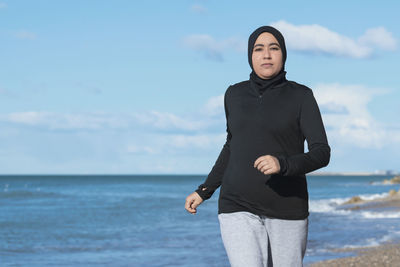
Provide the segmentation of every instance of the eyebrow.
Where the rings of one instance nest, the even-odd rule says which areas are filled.
[[[278,45],[276,46],[280,47],[278,43],[271,43],[267,46]],[[264,47],[264,44],[256,44],[254,47],[254,48],[258,46]]]

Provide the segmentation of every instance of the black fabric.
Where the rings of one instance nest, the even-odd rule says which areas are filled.
[[[267,90],[274,87],[287,81],[286,78],[286,71],[281,70],[276,76],[268,80],[260,78],[253,70],[250,75],[250,83],[251,87],[255,90],[256,93],[261,94],[262,94]]]
[[[306,178],[305,174],[325,166],[330,162],[330,149],[319,109],[311,89],[301,84],[286,80],[286,73],[283,69],[276,76],[268,80],[259,78],[253,71],[250,75],[250,79],[230,86],[226,91],[224,97],[224,105],[227,124],[227,136],[226,141],[212,169],[204,183],[200,185],[196,191],[204,200],[210,198],[216,189],[221,186],[219,200],[219,213],[226,213],[240,211],[248,211],[254,214],[283,219],[303,219],[308,217],[308,195]],[[280,173],[271,175],[265,175],[253,167],[256,159],[264,155],[272,155],[278,159],[281,167]],[[249,51],[252,51],[255,41],[259,34],[265,31],[272,32],[279,42],[286,58],[286,50],[283,38],[274,28],[266,26],[256,30],[249,38]],[[309,152],[304,153],[304,143],[306,139]],[[249,52],[249,62],[251,67],[251,52]]]
[[[219,213],[246,211],[261,215],[283,219],[305,219],[308,215],[308,196],[306,178],[305,174],[325,166],[329,163],[330,151],[323,123],[317,103],[311,90],[307,87],[291,81],[286,82],[266,91],[261,97],[254,94],[249,81],[245,81],[229,87],[225,94],[225,112],[227,120],[227,136],[226,141],[212,169],[204,183],[195,191],[205,200],[212,196],[215,190],[220,186]],[[265,175],[253,167],[254,161],[262,155],[271,155],[277,157],[281,166],[280,174]],[[304,154],[304,143],[307,139],[308,152]]]

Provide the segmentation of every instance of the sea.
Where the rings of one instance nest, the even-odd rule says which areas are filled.
[[[217,215],[218,190],[214,193],[213,197],[202,204],[195,215],[189,214],[184,208],[185,198],[197,188],[205,179],[206,175],[45,175],[11,176],[3,175],[0,179],[0,266],[27,266],[31,267],[62,266],[230,266],[221,240]],[[398,242],[400,238],[400,213],[390,209],[370,210],[344,210],[341,204],[356,195],[366,199],[386,196],[391,189],[399,190],[399,185],[386,185],[381,182],[392,177],[386,176],[307,175],[310,203],[309,231],[307,250],[304,260],[305,265],[318,261],[340,257],[349,256],[352,252],[339,252],[343,248],[373,246],[387,242]]]

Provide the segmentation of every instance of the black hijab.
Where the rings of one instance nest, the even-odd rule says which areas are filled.
[[[255,30],[250,36],[248,42],[248,60],[252,71],[250,74],[250,80],[251,86],[257,90],[261,94],[267,89],[271,88],[286,81],[285,63],[287,55],[285,43],[283,35],[276,29],[270,26],[262,26]],[[272,34],[277,40],[280,46],[282,53],[282,68],[279,73],[275,76],[269,79],[264,79],[259,77],[255,72],[253,68],[252,61],[252,55],[255,42],[259,35],[264,32],[267,32]]]

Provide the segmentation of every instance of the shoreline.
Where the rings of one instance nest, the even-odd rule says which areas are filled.
[[[331,251],[337,253],[337,258],[325,260],[307,264],[308,267],[331,267],[335,266],[339,267],[354,266],[366,267],[375,266],[400,266],[400,240],[393,240],[374,246],[369,246],[354,248],[335,249]],[[400,213],[400,190],[396,191],[392,189],[387,194],[385,197],[377,197],[373,199],[363,199],[358,196],[354,196],[349,200],[339,205],[339,209],[355,211],[365,211],[385,213],[385,212]],[[386,182],[390,183],[390,179]],[[391,181],[394,181],[394,177]],[[348,255],[349,253],[354,255]]]
[[[335,251],[342,252],[352,252],[357,254],[354,256],[346,256],[337,258],[308,264],[307,267],[336,267],[357,266],[361,267],[380,266],[400,266],[400,241],[397,242],[385,243],[377,246],[356,248],[340,249]]]
[[[356,211],[357,210],[382,211],[381,212],[385,211],[389,211],[400,212],[400,190],[397,191],[393,189],[387,192],[387,196],[382,197],[378,197],[371,199],[363,199],[358,196],[354,196],[344,203],[340,204],[339,209],[350,210]]]

